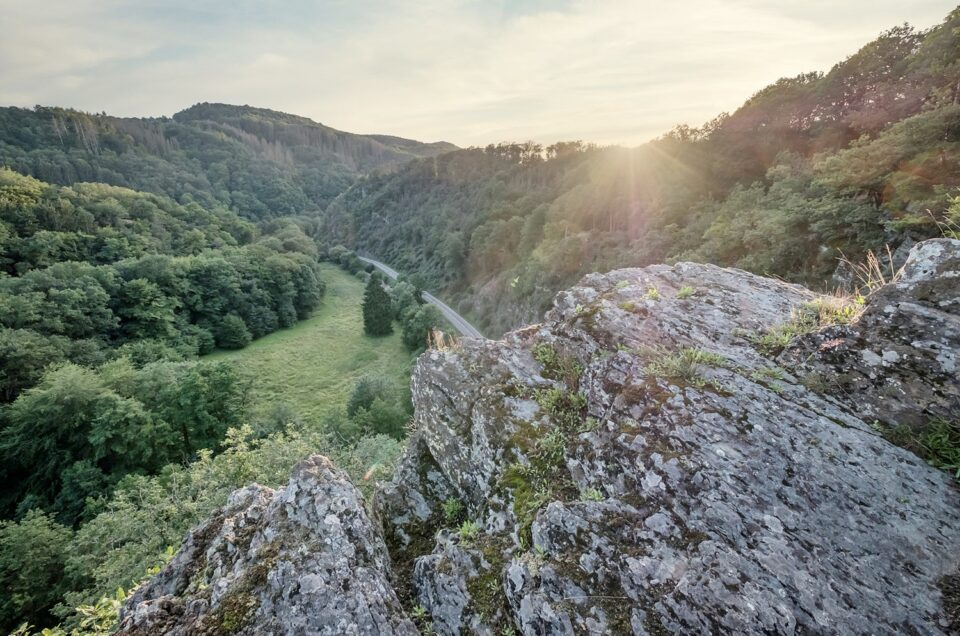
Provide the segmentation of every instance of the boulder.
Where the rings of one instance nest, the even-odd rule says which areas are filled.
[[[890,427],[959,420],[957,358],[960,351],[960,241],[938,240],[915,244],[899,278],[875,292],[838,326],[795,328],[800,319],[834,301],[798,286],[712,265],[682,263],[594,274],[557,296],[543,323],[512,332],[499,341],[470,340],[420,356],[412,376],[415,431],[391,481],[376,491],[369,517],[359,493],[326,459],[315,456],[297,466],[287,487],[276,491],[255,485],[235,492],[227,506],[193,531],[168,566],[136,592],[121,612],[121,634],[414,634],[597,634],[951,634],[960,631],[960,491],[954,478],[883,437]],[[770,335],[799,334],[787,343]]]
[[[705,633],[772,634],[944,634],[956,629],[960,551],[960,493],[951,477],[881,437],[860,398],[808,388],[804,365],[757,345],[761,335],[817,302],[817,295],[797,286],[711,265],[683,263],[586,276],[578,286],[558,295],[543,324],[510,333],[498,342],[464,340],[459,347],[423,354],[412,377],[416,433],[394,480],[375,503],[392,551],[405,554],[398,578],[412,583],[410,593],[442,634]],[[929,392],[903,391],[897,412],[923,412],[929,396],[955,380],[919,361],[952,360],[957,351],[952,314],[960,280],[947,253],[954,245],[932,242],[916,245],[901,280],[874,294],[857,329],[896,338],[899,356],[918,362],[896,368],[901,386],[936,382]],[[881,386],[892,367],[877,364],[871,380]],[[874,340],[862,335],[849,341],[850,356]],[[942,396],[937,413],[958,414],[954,401]],[[925,325],[924,338],[901,334],[904,327]]]
[[[378,527],[369,521],[360,492],[325,457],[314,456],[298,464],[288,485],[279,491],[254,485],[235,492],[224,508],[191,532],[178,552],[159,574],[136,591],[122,611],[118,634],[337,634],[417,634],[415,626],[406,618],[390,582],[390,561]]]

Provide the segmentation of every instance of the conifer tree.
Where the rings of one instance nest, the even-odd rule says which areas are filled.
[[[363,317],[365,333],[372,336],[381,336],[388,335],[393,332],[392,319],[393,315],[390,297],[384,289],[379,276],[371,274],[364,294],[363,305]]]

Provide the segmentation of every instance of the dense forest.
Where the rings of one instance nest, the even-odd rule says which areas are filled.
[[[251,388],[241,369],[201,357],[215,349],[237,348],[311,316],[325,294],[317,262],[326,259],[365,280],[377,314],[369,333],[389,334],[396,320],[407,348],[416,353],[442,318],[418,300],[420,288],[440,290],[494,335],[538,317],[555,292],[588,272],[686,259],[732,266],[826,287],[840,260],[960,229],[960,8],[932,29],[894,28],[827,72],[788,77],[758,92],[740,108],[697,128],[681,126],[638,148],[601,147],[577,141],[551,144],[508,143],[465,149],[386,136],[345,134],[301,117],[243,106],[199,104],[168,118],[128,119],[55,108],[0,108],[0,562],[0,629],[64,622],[69,629],[103,609],[90,604],[134,584],[169,555],[168,549],[240,484],[281,482],[296,459],[321,449],[358,478],[389,467],[400,451],[411,409],[403,392],[373,376],[358,382],[349,401],[323,422],[297,423],[296,413],[259,421],[250,410]],[[385,291],[355,253],[374,255],[410,275]]]
[[[68,185],[78,182],[100,182],[168,196],[184,204],[194,201],[206,206],[223,205],[248,218],[263,218],[320,210],[360,175],[377,168],[386,169],[416,157],[428,156],[455,148],[443,142],[428,144],[387,136],[363,136],[338,131],[305,118],[253,107],[202,103],[167,118],[120,118],[57,108],[0,108],[0,164],[55,185]]]
[[[167,197],[99,183],[56,186],[3,168],[0,172],[0,364],[0,517],[18,521],[0,524],[0,578],[9,592],[0,606],[0,628],[14,628],[21,619],[49,623],[48,612],[70,588],[63,583],[66,553],[58,540],[73,540],[73,532],[94,518],[128,476],[155,476],[222,449],[229,430],[246,424],[249,388],[239,371],[227,364],[204,362],[197,357],[216,348],[234,348],[309,316],[324,295],[324,285],[317,275],[317,245],[294,223],[284,220],[253,225],[222,205],[181,204]],[[23,541],[44,549],[28,567],[23,567]],[[89,581],[86,571],[73,579],[77,587]]]
[[[923,32],[904,25],[890,30],[829,71],[786,78],[758,92],[734,113],[721,115],[700,128],[681,126],[637,149],[603,148],[577,142],[548,145],[510,143],[462,150],[412,162],[393,173],[368,176],[334,200],[326,210],[322,235],[377,256],[403,271],[421,273],[429,287],[442,289],[493,334],[538,318],[554,293],[588,272],[690,259],[729,265],[819,286],[826,285],[841,256],[857,260],[866,252],[940,234],[957,217],[948,211],[960,183],[960,10],[953,11],[943,23]]]

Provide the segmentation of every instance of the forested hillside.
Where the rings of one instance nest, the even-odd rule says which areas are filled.
[[[0,164],[54,184],[67,185],[79,182],[100,182],[168,196],[183,204],[193,200],[206,206],[221,204],[251,219],[319,210],[364,172],[394,167],[412,158],[427,156],[455,148],[445,143],[428,144],[387,136],[366,136],[342,132],[300,117],[260,108],[202,103],[175,114],[172,118],[121,118],[39,106],[34,109],[0,108]]]
[[[65,618],[70,629],[106,607],[108,624],[115,616],[106,595],[140,580],[195,521],[223,502],[230,491],[251,481],[280,480],[298,458],[319,450],[335,456],[359,478],[374,466],[386,471],[398,454],[409,415],[409,398],[395,376],[411,359],[398,338],[380,342],[354,333],[361,282],[339,273],[359,289],[340,293],[315,316],[326,287],[318,260],[319,214],[328,201],[369,170],[389,171],[407,160],[453,148],[398,138],[344,134],[300,117],[246,107],[200,104],[167,119],[124,119],[52,108],[0,109],[0,481],[0,585],[9,592],[0,603],[0,631],[25,622],[44,627]],[[214,350],[241,349],[254,340],[308,318],[317,331],[289,330],[284,341],[311,333],[313,348],[270,344],[283,369],[264,381],[260,364],[222,355],[204,358]],[[310,396],[283,394],[313,379]],[[100,600],[107,605],[75,609]]]
[[[208,206],[101,183],[58,186],[0,168],[0,481],[0,518],[21,523],[0,522],[0,579],[10,592],[0,604],[0,629],[13,628],[21,619],[49,622],[49,609],[63,598],[63,560],[59,538],[70,539],[73,529],[94,518],[126,475],[154,475],[221,449],[228,430],[247,424],[251,390],[239,369],[227,364],[201,361],[197,357],[216,348],[241,348],[254,339],[308,317],[319,303],[325,288],[318,275],[317,246],[296,224],[285,220],[255,225],[219,204]],[[18,537],[39,542],[45,551],[24,568]],[[86,571],[73,579],[73,585],[85,585]]]
[[[939,234],[960,212],[948,212],[960,182],[960,12],[956,10],[941,24],[924,32],[905,26],[890,30],[829,71],[783,79],[757,93],[733,114],[723,114],[699,129],[681,125],[655,141],[634,149],[600,148],[577,142],[551,145],[507,144],[462,150],[413,162],[395,173],[367,176],[328,206],[322,236],[375,255],[404,271],[422,273],[430,287],[447,290],[493,334],[537,318],[554,292],[589,272],[664,261],[693,260],[736,266],[814,285],[824,285],[843,254],[857,260],[867,251]]]

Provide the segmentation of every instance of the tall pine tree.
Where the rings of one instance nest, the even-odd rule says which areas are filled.
[[[364,295],[363,304],[363,317],[365,333],[372,336],[382,336],[391,334],[393,330],[392,321],[393,314],[390,297],[384,289],[379,276],[374,274],[370,276]]]

